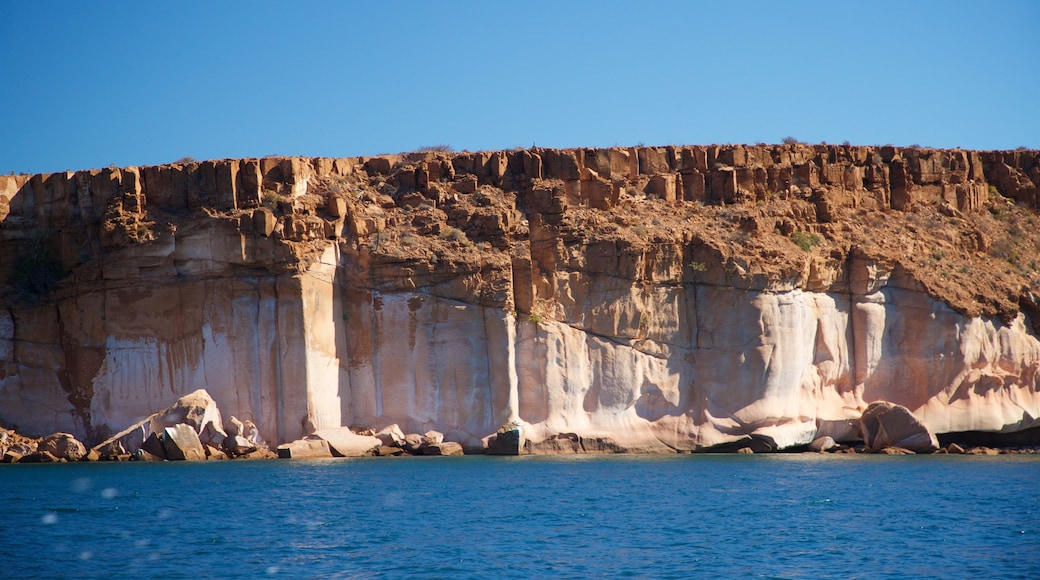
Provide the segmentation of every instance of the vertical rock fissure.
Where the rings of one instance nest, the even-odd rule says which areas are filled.
[[[66,331],[60,307],[56,303],[55,310],[59,344],[64,362],[62,370],[58,371],[60,383],[67,388],[67,398],[72,407],[72,413],[80,418],[88,439],[92,441],[96,439],[96,433],[91,421],[90,406],[92,398],[92,392],[85,388],[80,393],[80,386],[69,371],[69,358],[70,347],[76,347],[71,342]]]
[[[483,335],[482,340],[484,345],[485,355],[485,369],[487,380],[488,401],[487,402],[487,415],[489,422],[493,422],[497,419],[494,407],[494,390],[489,339],[487,312],[487,306],[479,306],[481,310],[483,326]]]
[[[254,410],[255,416],[254,421],[260,424],[260,419],[266,416],[264,406],[264,399],[262,391],[263,380],[262,379],[263,373],[260,359],[261,349],[260,335],[262,311],[263,307],[261,285],[261,279],[257,279],[257,283],[254,285],[256,297],[256,307],[254,311],[253,324],[253,334],[254,360],[256,364],[255,372],[259,375],[255,382],[259,384],[250,385],[249,396],[249,407]]]
[[[281,344],[282,340],[281,314],[278,305],[280,301],[279,286],[276,278],[273,285],[274,299],[274,318],[275,336],[273,337],[274,375],[276,398],[276,425],[278,440],[285,441],[284,419],[285,413],[283,395],[282,352]]]
[[[859,378],[857,363],[857,353],[856,342],[857,338],[855,322],[855,299],[852,291],[850,287],[848,294],[848,314],[849,320],[848,325],[847,340],[849,352],[849,386],[853,393],[856,391]]]
[[[374,370],[375,403],[376,407],[375,412],[376,417],[382,417],[383,413],[381,358],[380,343],[379,338],[381,335],[382,330],[380,310],[374,308],[372,323],[373,331],[371,337],[371,343],[372,363]],[[378,291],[373,291],[372,300],[381,302],[381,298],[378,294]]]

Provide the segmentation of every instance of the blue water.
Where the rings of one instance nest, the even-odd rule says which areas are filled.
[[[0,465],[0,577],[5,578],[307,578],[583,578],[610,577],[663,578],[720,577],[785,578],[1038,578],[1040,569],[1040,456],[848,456],[804,454],[800,455],[753,455],[406,458],[376,458],[349,460],[27,465]]]

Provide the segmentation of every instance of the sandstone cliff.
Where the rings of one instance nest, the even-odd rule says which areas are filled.
[[[857,439],[856,420],[875,399],[904,405],[935,432],[1016,431],[1040,426],[1040,193],[1040,152],[986,152],[851,146],[763,145],[418,153],[367,158],[274,158],[212,161],[0,178],[0,422],[37,434],[67,430],[92,443],[149,415],[181,395],[205,387],[225,413],[254,421],[266,441],[281,442],[345,425],[380,429],[395,422],[410,432],[438,431],[471,447],[511,420],[523,426],[528,449],[541,452],[694,450],[749,440],[766,449],[803,445],[820,436]]]

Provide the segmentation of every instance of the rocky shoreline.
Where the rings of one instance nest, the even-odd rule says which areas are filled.
[[[241,459],[365,457],[558,454],[614,454],[628,451],[603,438],[587,440],[574,434],[563,434],[538,442],[525,440],[523,423],[509,422],[484,439],[480,448],[446,440],[444,434],[433,429],[421,434],[403,432],[396,423],[379,430],[347,427],[320,430],[301,439],[278,445],[273,451],[260,436],[254,423],[231,417],[223,422],[216,403],[205,390],[198,390],[89,448],[70,433],[60,432],[43,437],[32,437],[0,426],[0,463],[47,463],[109,461],[192,461]],[[930,454],[995,455],[1020,454],[1040,454],[1040,447],[1019,434],[1008,439],[1009,445],[962,445],[952,440],[941,446],[938,438],[906,408],[895,404],[880,401],[871,404],[856,423],[862,440],[837,442],[830,436],[819,437],[807,446],[776,450],[765,442],[753,439],[702,449],[695,452],[749,454],[762,452],[901,455]],[[999,443],[999,433],[974,434],[974,439],[985,438]]]

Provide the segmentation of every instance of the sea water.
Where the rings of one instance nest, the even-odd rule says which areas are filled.
[[[157,463],[0,465],[0,578],[591,578],[614,577],[657,578],[741,577],[762,578],[1040,578],[1040,456],[892,456],[779,454],[755,455],[507,457],[443,457]]]

